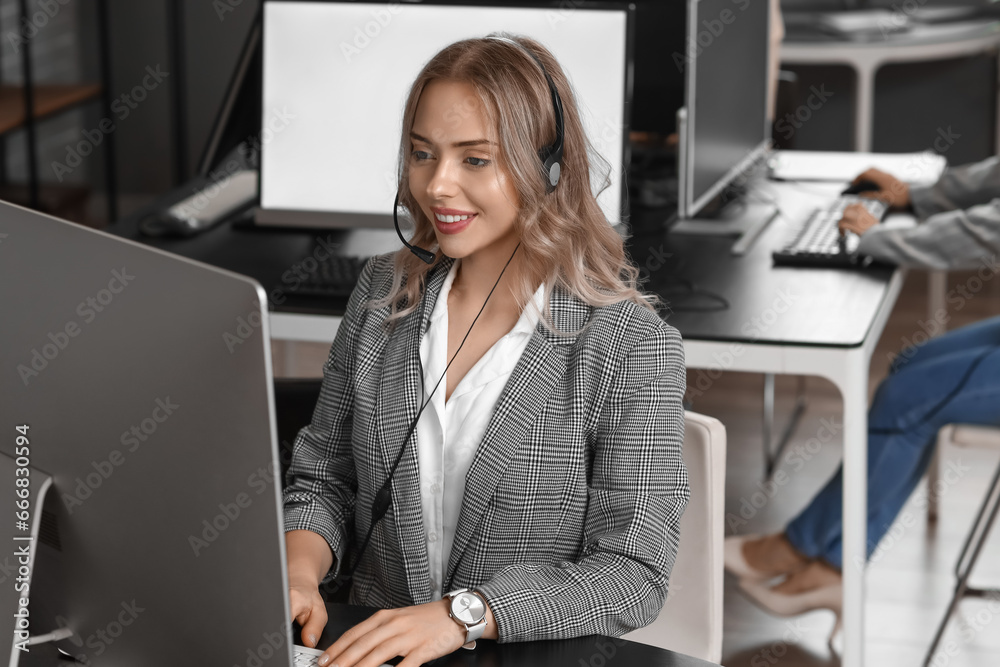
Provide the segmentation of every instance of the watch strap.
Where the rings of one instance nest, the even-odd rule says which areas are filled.
[[[466,643],[461,647],[472,651],[476,646],[476,641],[482,637],[485,632],[487,622],[485,617],[479,622],[473,625],[469,625],[456,618],[449,613],[454,621],[466,629]],[[465,593],[469,593],[478,597],[483,600],[485,607],[485,601],[480,594],[467,588],[462,588],[451,591],[445,595],[450,600],[456,596]]]
[[[463,648],[470,650],[475,649],[477,640],[482,637],[485,631],[487,623],[485,618],[475,625],[466,625],[467,633],[467,643],[463,645]]]

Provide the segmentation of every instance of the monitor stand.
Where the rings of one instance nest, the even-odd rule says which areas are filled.
[[[780,212],[776,204],[771,202],[749,201],[743,198],[728,204],[717,217],[680,219],[670,227],[670,234],[713,236],[728,236],[737,237],[730,251],[735,255],[743,255],[768,225]]]
[[[13,498],[17,501],[27,500],[27,509],[21,509],[20,505],[5,510],[0,525],[4,535],[12,537],[13,551],[3,563],[12,570],[11,581],[5,582],[0,600],[0,616],[10,623],[0,642],[0,656],[8,654],[10,667],[16,667],[22,653],[26,653],[31,645],[40,642],[29,633],[39,630],[32,626],[28,608],[21,604],[30,597],[31,580],[39,538],[39,531],[42,520],[42,509],[46,493],[52,484],[52,477],[30,466],[30,446],[20,444],[15,451],[19,455],[16,459],[5,452],[0,452],[0,478],[14,486],[15,479],[27,479],[30,486],[14,488],[28,488],[28,498],[22,499],[16,493],[4,493],[5,498]],[[31,442],[31,437],[27,426],[18,426],[14,442]],[[29,452],[28,456],[20,455],[25,451]]]
[[[707,205],[700,211],[711,210],[712,214],[699,217],[688,217],[693,196],[689,190],[690,167],[689,162],[689,124],[687,108],[682,106],[676,113],[679,138],[678,165],[679,208],[676,221],[670,227],[669,233],[708,236],[729,236],[738,237],[731,248],[732,255],[744,255],[759,235],[780,212],[775,201],[751,201],[748,195],[753,192],[757,174],[764,163],[763,157],[766,151],[746,165],[743,177],[733,180]],[[723,202],[713,210],[713,204]],[[732,198],[727,201],[722,201],[728,196]],[[740,185],[733,185],[739,179]]]

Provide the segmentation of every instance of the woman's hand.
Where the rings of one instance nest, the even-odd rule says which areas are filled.
[[[340,667],[379,667],[389,660],[398,656],[405,657],[398,667],[417,667],[422,664],[453,652],[465,643],[466,631],[449,616],[449,600],[443,599],[431,603],[389,610],[380,610],[368,619],[347,631],[319,658],[318,665],[325,666],[336,665]]]
[[[842,234],[847,231],[862,235],[873,227],[879,224],[879,220],[872,215],[862,204],[855,203],[848,206],[844,209],[843,216],[837,225]]]
[[[898,210],[907,209],[910,205],[909,186],[892,175],[877,169],[872,168],[867,170],[855,178],[852,183],[857,184],[863,181],[869,181],[878,186],[878,191],[866,191],[859,194],[860,197],[874,198],[882,201],[892,208]]]
[[[311,648],[315,647],[328,620],[325,604],[319,592],[319,583],[325,574],[330,571],[334,564],[334,556],[325,539],[318,534],[307,530],[293,530],[285,534],[288,568],[290,608],[292,618],[302,626],[302,643]]]
[[[304,645],[314,649],[328,620],[325,603],[319,592],[319,586],[310,584],[292,581],[290,585],[290,608],[292,618],[302,626],[301,636]]]

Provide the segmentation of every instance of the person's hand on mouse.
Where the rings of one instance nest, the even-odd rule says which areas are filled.
[[[870,229],[879,224],[879,219],[875,217],[861,204],[857,203],[847,206],[844,210],[843,216],[838,223],[838,229],[842,235],[846,232],[852,232],[861,236]]]
[[[909,208],[910,204],[909,186],[890,174],[874,168],[870,168],[855,178],[851,183],[855,185],[863,181],[869,181],[878,186],[878,190],[862,191],[858,196],[862,197],[879,199],[892,208],[897,210]]]

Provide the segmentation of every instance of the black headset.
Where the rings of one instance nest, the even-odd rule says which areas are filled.
[[[406,446],[416,427],[420,417],[467,339],[506,270],[520,246],[518,243],[472,324],[437,382],[407,429],[406,435],[385,481],[376,493],[372,503],[370,525],[353,565],[345,576],[347,580],[351,579],[367,548],[374,530],[387,511],[391,503],[391,482],[406,450]],[[521,44],[507,37],[491,36],[487,38],[511,44],[528,54],[540,67],[548,85],[553,104],[556,126],[556,138],[554,143],[537,150],[544,172],[547,194],[553,192],[560,178],[563,153],[564,129],[563,106],[555,85],[541,61],[534,53]],[[428,264],[434,263],[435,254],[429,250],[412,245],[402,235],[398,220],[399,192],[397,191],[393,207],[394,224],[397,234],[404,245],[415,255]],[[421,363],[421,383],[423,387],[423,372]]]
[[[514,40],[506,37],[490,37],[496,40],[512,44],[524,51],[537,63],[545,78],[549,89],[553,106],[556,128],[555,142],[539,149],[538,154],[543,166],[543,170],[546,180],[546,193],[552,193],[560,180],[564,143],[564,116],[562,102],[554,83],[539,57],[533,52]]]

